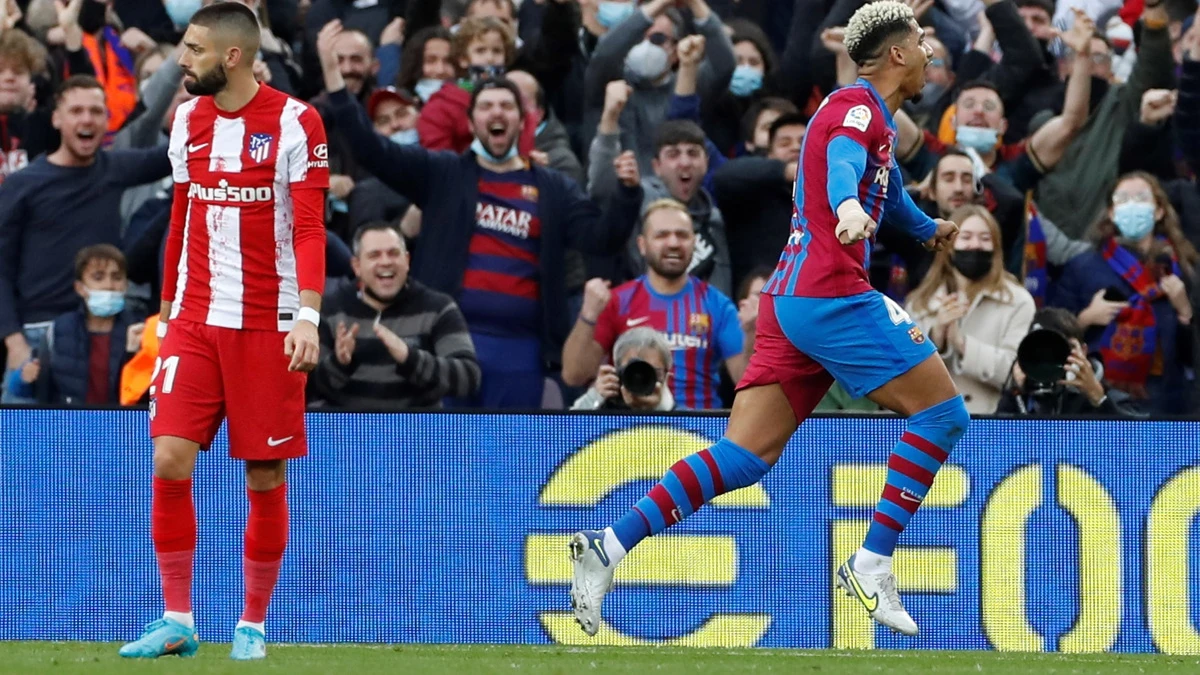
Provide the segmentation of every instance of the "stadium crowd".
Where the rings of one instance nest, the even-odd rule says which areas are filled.
[[[755,341],[758,296],[789,235],[793,194],[806,125],[828,93],[855,81],[855,68],[842,44],[842,28],[862,0],[358,0],[228,0],[244,2],[260,16],[263,43],[254,68],[260,81],[317,107],[328,131],[327,276],[321,325],[322,359],[309,380],[310,405],[316,409],[542,408],[671,410],[727,408]],[[1200,230],[1200,29],[1194,0],[909,0],[935,49],[923,97],[898,115],[894,155],[919,206],[962,227],[952,249],[932,254],[883,223],[868,256],[870,281],[916,322],[912,337],[936,344],[972,413],[1194,416],[1200,409],[1193,364]],[[182,31],[192,13],[211,0],[0,0],[0,336],[4,337],[3,403],[45,405],[136,405],[144,402],[156,363],[159,290],[172,195],[166,145],[175,109],[191,97],[181,84]],[[1034,392],[1016,359],[1027,334],[1049,328],[1068,339],[1070,375]],[[876,409],[834,386],[817,410]]]

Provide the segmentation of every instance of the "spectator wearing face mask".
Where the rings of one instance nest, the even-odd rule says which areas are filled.
[[[128,284],[125,272],[125,261],[120,251],[111,245],[102,244],[85,248],[77,254],[75,262],[75,290],[82,302],[79,308],[56,318],[38,346],[35,357],[21,372],[22,382],[33,383],[34,395],[38,403],[52,405],[118,405],[121,368],[139,349],[145,323],[125,309],[124,296]]]
[[[542,403],[546,373],[561,362],[561,346],[569,330],[563,253],[569,248],[605,256],[614,255],[628,238],[642,195],[636,171],[623,177],[622,188],[607,201],[603,212],[568,177],[519,157],[516,145],[524,123],[520,89],[507,79],[485,79],[475,86],[469,111],[475,138],[471,151],[459,155],[394,144],[374,132],[364,114],[346,91],[328,47],[339,28],[333,23],[318,36],[325,81],[339,121],[353,137],[360,161],[385,183],[415,203],[430,226],[424,228],[413,258],[412,277],[454,298],[467,321],[483,373],[482,388],[474,398],[456,403],[468,407],[537,409]]]
[[[766,97],[779,96],[783,89],[775,83],[778,70],[778,58],[762,28],[745,19],[728,21],[736,64],[727,89],[714,98],[702,100],[702,126],[709,137],[724,155],[732,155],[741,136],[740,122],[753,104]]]
[[[1038,185],[1037,200],[1043,211],[1067,236],[1080,239],[1104,210],[1119,172],[1119,159],[1122,133],[1139,115],[1140,102],[1147,89],[1173,89],[1174,79],[1174,64],[1168,25],[1170,19],[1164,2],[1147,2],[1141,16],[1141,27],[1137,61],[1127,83],[1111,85],[1092,113],[1088,124],[1066,150],[1056,170],[1045,176]]]
[[[1000,238],[999,226],[989,212],[981,206],[969,205],[955,211],[951,218],[961,227],[952,247],[939,252],[921,283],[908,296],[907,308],[918,327],[910,337],[915,341],[930,339],[937,348],[971,414],[989,414],[995,411],[1021,340],[1027,332],[1035,311],[1035,301],[1014,276],[1004,270],[1002,253],[996,245]]]
[[[456,69],[451,56],[452,35],[446,28],[439,26],[429,26],[414,33],[405,43],[399,73],[396,82],[397,88],[413,92],[423,105],[447,82],[455,79]]]
[[[978,174],[973,159],[958,147],[950,147],[939,159],[927,180],[928,185],[916,189],[915,199],[918,206],[931,217],[948,218],[953,211],[968,204],[981,204],[995,217],[1001,228],[1000,247],[1004,255],[1006,269],[1019,276],[1026,263],[1024,247],[1027,223],[1026,199],[1004,180],[991,173]],[[912,244],[910,239],[898,236],[884,228],[879,234],[879,245],[873,251],[873,263],[880,251],[901,255],[915,285],[919,282],[933,256],[921,246]],[[1060,266],[1089,248],[1088,243],[1067,238],[1047,219],[1041,216],[1039,223],[1046,246],[1047,263]]]
[[[633,88],[619,120],[621,146],[633,151],[643,174],[652,173],[651,159],[655,156],[654,133],[666,118],[668,105],[673,89],[675,68],[680,60],[675,48],[681,39],[682,18],[670,7],[675,0],[650,0],[618,25],[607,32],[599,42],[588,65],[585,77],[585,129],[595,129],[604,110],[607,84],[623,79]],[[705,59],[699,70],[697,90],[702,100],[713,100],[727,89],[736,64],[732,46],[721,22],[703,0],[686,0],[697,30],[705,39]]]
[[[1107,215],[1096,223],[1092,233],[1095,249],[1072,260],[1063,271],[1051,298],[1052,304],[1076,313],[1088,343],[1099,349],[1105,365],[1107,381],[1144,404],[1154,414],[1184,414],[1190,412],[1190,385],[1188,372],[1193,365],[1193,286],[1196,264],[1200,256],[1179,228],[1178,218],[1159,183],[1150,175],[1137,172],[1123,176],[1113,190]]]
[[[423,106],[417,122],[417,130],[422,147],[431,150],[448,150],[461,154],[470,147],[474,139],[470,125],[468,110],[476,84],[482,77],[500,77],[515,60],[517,54],[514,36],[509,26],[494,17],[474,17],[463,20],[453,37],[452,58],[458,69],[459,80],[445,83]],[[520,156],[528,156],[535,146],[537,121],[531,116],[526,116],[517,147]]]
[[[410,214],[407,226],[401,227],[405,217],[412,209],[411,202],[387,186],[377,176],[369,175],[358,182],[348,201],[348,222],[354,233],[369,222],[386,222],[399,229],[408,229],[404,236],[414,237],[419,233],[420,219],[419,212]],[[418,110],[415,99],[407,92],[391,87],[384,87],[375,90],[368,100],[366,108],[376,133],[387,138],[393,143],[404,146],[416,145],[419,141],[416,125]]]
[[[940,138],[977,152],[987,170],[1006,181],[1022,194],[1036,187],[1042,176],[1056,167],[1068,146],[1087,123],[1090,86],[1090,37],[1095,25],[1083,16],[1062,39],[1077,51],[1063,106],[1063,112],[1043,124],[1025,141],[1012,145],[1003,145],[1003,136],[1008,127],[1003,99],[997,86],[989,81],[973,80],[962,85],[946,123],[951,128],[939,132],[938,137],[925,131],[915,149],[910,150],[907,138],[914,130],[901,127],[902,166],[915,178],[926,177],[947,147]],[[905,125],[904,121],[898,118],[897,125]]]
[[[61,259],[63,250],[77,250],[95,243],[120,243],[120,201],[124,188],[161,180],[171,172],[165,146],[136,150],[101,150],[107,116],[104,92],[95,78],[74,75],[60,86],[53,121],[62,136],[59,149],[42,156],[0,185],[0,336],[4,336],[9,371],[28,360],[30,351],[41,339],[53,319],[75,305],[71,267]]]

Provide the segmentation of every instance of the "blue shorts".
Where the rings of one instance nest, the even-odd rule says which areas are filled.
[[[876,290],[849,297],[823,298],[762,295],[760,302],[755,350],[738,389],[774,383],[782,385],[799,420],[805,419],[830,385],[830,376],[840,382],[853,398],[862,397],[920,364],[937,352],[921,330],[898,304]]]
[[[870,291],[855,296],[832,298],[818,298],[787,296],[774,297],[774,308],[779,325],[790,342],[826,369],[855,398],[861,397],[910,370],[937,352],[902,307],[878,291]]]

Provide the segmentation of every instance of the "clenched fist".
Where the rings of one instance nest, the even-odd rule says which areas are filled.
[[[640,183],[640,173],[636,157],[632,151],[623,151],[614,161],[614,171],[619,182],[623,185],[630,188],[635,187]]]

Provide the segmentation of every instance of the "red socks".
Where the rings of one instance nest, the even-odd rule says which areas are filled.
[[[194,554],[197,537],[196,517],[192,496],[192,480],[166,480],[154,476],[153,486],[151,531],[161,578],[165,608],[168,612],[191,613],[190,602]],[[286,483],[272,490],[261,492],[247,490],[251,508],[245,531],[244,550],[245,604],[241,620],[253,623],[264,623],[267,607],[277,580],[288,537],[288,510],[286,498]]]
[[[241,621],[263,624],[270,599],[277,580],[288,537],[288,509],[286,497],[286,483],[274,489],[261,492],[249,490],[250,511],[245,532],[244,565],[245,603]]]
[[[197,532],[196,518],[192,497],[192,479],[168,480],[153,477],[151,531],[159,568],[166,611],[172,612],[189,613],[194,551],[196,546]]]

